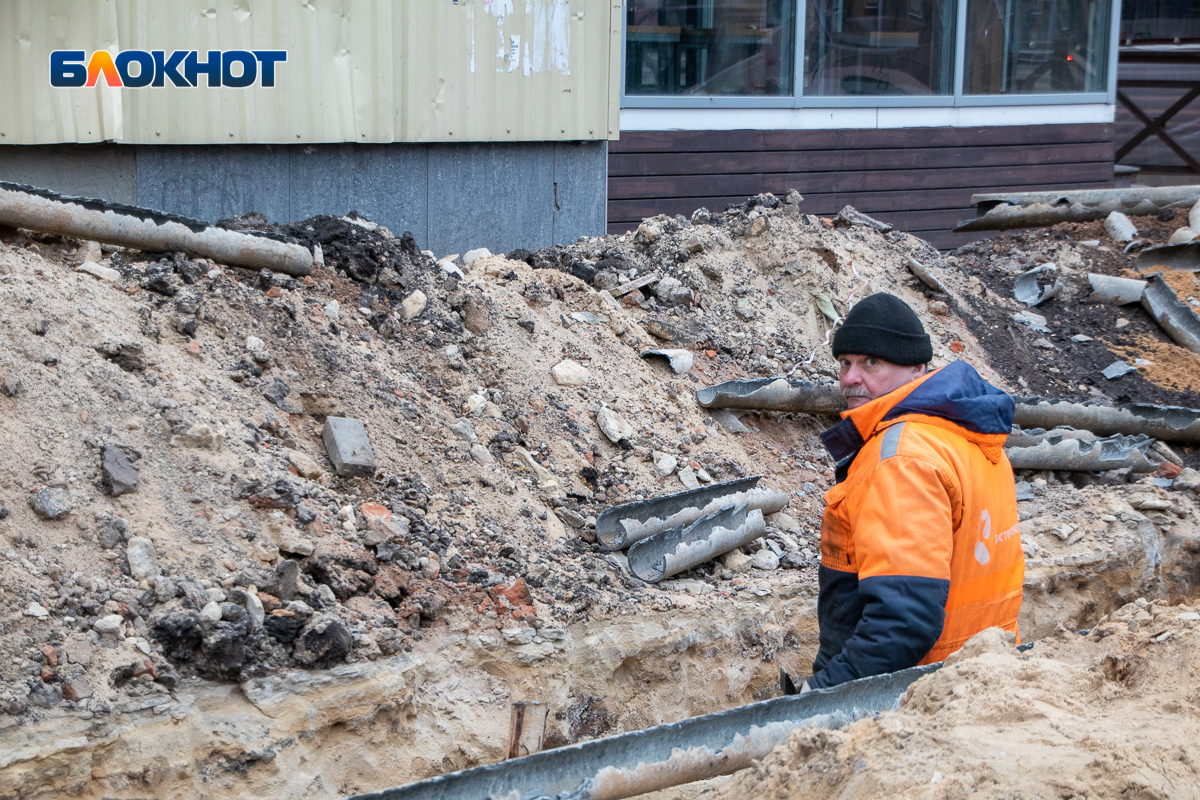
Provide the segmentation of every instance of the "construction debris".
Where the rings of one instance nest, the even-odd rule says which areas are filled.
[[[1136,473],[1150,473],[1158,469],[1158,462],[1149,460],[1146,454],[1156,441],[1146,436],[1127,437],[1118,435],[1099,439],[1089,439],[1064,436],[1053,432],[1042,437],[1041,441],[1032,446],[1006,447],[1006,454],[1014,470],[1026,469],[1038,470],[1089,471],[1101,472],[1113,469],[1130,469]]]
[[[730,504],[684,527],[676,527],[637,541],[629,549],[627,554],[631,571],[640,579],[653,583],[716,558],[736,548],[746,545],[766,533],[762,510],[756,509],[751,510],[745,502],[736,506]]]
[[[0,224],[81,238],[148,251],[181,252],[255,270],[265,269],[290,275],[309,275],[313,262],[313,254],[303,247],[273,238],[237,232],[151,210],[91,199],[69,197],[29,186],[0,182]]]
[[[1087,297],[1086,302],[1116,306],[1125,305],[1141,301],[1143,293],[1148,281],[1089,273],[1087,277],[1093,293]]]
[[[655,357],[666,359],[672,371],[679,375],[690,371],[694,363],[693,355],[690,351],[682,349],[658,349],[645,351],[640,354],[640,358]]]
[[[1200,186],[1143,187],[1055,192],[1033,192],[972,195],[971,203],[976,206],[977,218],[959,223],[955,231],[987,231],[1048,226],[1066,222],[1083,222],[1106,219],[1113,211],[1130,216],[1153,215],[1168,209],[1190,207],[1200,200]]]
[[[911,272],[928,287],[942,294],[949,294],[949,290],[927,265],[922,264],[910,255],[906,256],[906,263]]]
[[[1136,403],[1115,407],[1089,403],[1076,403],[1031,397],[1017,398],[1013,422],[1025,429],[1040,428],[1049,430],[1061,426],[1090,431],[1099,436],[1123,435],[1128,436],[1144,435],[1165,441],[1200,442],[1200,410],[1181,407],[1167,407]]]
[[[1188,304],[1180,301],[1172,288],[1166,282],[1160,273],[1151,277],[1142,297],[1142,305],[1159,324],[1177,343],[1193,352],[1200,353],[1200,319]]]
[[[638,541],[662,532],[691,525],[702,518],[731,506],[742,506],[768,514],[779,512],[788,504],[787,495],[767,489],[756,488],[761,476],[754,476],[632,503],[625,504],[606,509],[596,519],[596,536],[601,546],[608,550],[624,549]]]
[[[1057,272],[1057,267],[1053,264],[1044,264],[1020,274],[1014,281],[1013,294],[1017,301],[1029,306],[1036,306],[1060,294],[1065,285],[1061,279],[1056,277],[1052,285],[1040,289],[1036,277],[1044,272]]]
[[[1104,225],[1105,230],[1114,241],[1122,244],[1131,243],[1139,234],[1136,228],[1126,215],[1118,211],[1113,211],[1106,217]]]
[[[817,384],[783,378],[767,378],[763,379],[729,381],[697,390],[696,399],[702,407],[720,409],[753,409],[828,415],[836,415],[847,408],[845,399],[835,383]]]
[[[1137,270],[1145,270],[1159,268],[1167,268],[1193,272],[1200,271],[1200,242],[1190,241],[1185,243],[1160,245],[1142,248],[1138,253],[1135,264]]]

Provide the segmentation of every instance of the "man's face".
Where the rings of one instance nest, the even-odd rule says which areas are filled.
[[[873,357],[847,354],[843,354],[839,359],[840,366],[839,377],[840,388],[850,408],[854,409],[874,399],[899,388],[925,374],[926,368],[924,364],[913,366],[902,366]]]

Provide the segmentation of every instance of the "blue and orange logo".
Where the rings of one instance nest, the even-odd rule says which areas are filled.
[[[168,57],[165,50],[123,50],[114,56],[106,50],[95,50],[89,58],[85,50],[55,50],[50,53],[50,83],[54,88],[92,87],[102,80],[110,87],[162,87],[168,84],[179,87],[197,87],[201,74],[206,77],[208,87],[247,88],[260,81],[263,88],[275,87],[276,65],[287,61],[287,50],[207,50],[207,60],[202,62],[198,51],[173,50]]]

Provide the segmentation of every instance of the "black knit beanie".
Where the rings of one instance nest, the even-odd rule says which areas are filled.
[[[931,341],[914,311],[900,299],[887,293],[877,293],[863,299],[852,308],[833,337],[832,350],[835,358],[845,354],[869,356],[903,366],[912,366],[928,363],[933,356]]]

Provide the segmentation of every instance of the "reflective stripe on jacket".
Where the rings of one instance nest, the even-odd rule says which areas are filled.
[[[1016,633],[1024,573],[1013,473],[1002,447],[1012,425],[1013,399],[985,382],[969,364],[956,362],[843,414],[843,421],[821,437],[838,463],[838,483],[826,493],[822,530],[819,604],[820,646],[809,685],[827,687],[850,680],[942,660],[977,632],[996,625]]]

